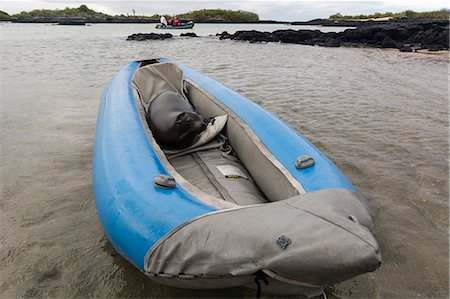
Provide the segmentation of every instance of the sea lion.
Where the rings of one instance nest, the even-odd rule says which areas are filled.
[[[158,143],[165,147],[179,149],[187,148],[195,142],[197,137],[207,126],[201,116],[196,112],[191,104],[181,96],[174,92],[163,92],[152,101],[148,107],[146,115],[148,124]]]

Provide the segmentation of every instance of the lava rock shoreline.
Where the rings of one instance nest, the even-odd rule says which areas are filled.
[[[162,34],[156,33],[136,33],[138,34],[133,34],[127,37],[126,41],[133,40],[139,41],[148,40],[162,40],[169,39],[173,37],[173,35],[169,33]]]
[[[254,30],[248,31],[238,31],[232,35],[225,31],[217,35],[221,40],[226,39],[254,42],[273,42],[290,43],[308,45],[315,45],[329,47],[351,46],[360,47],[389,48],[395,48],[405,52],[409,52],[416,51],[420,49],[427,49],[430,51],[449,50],[449,20],[412,20],[407,22],[403,21],[393,21],[380,23],[374,22],[362,22],[354,29],[348,29],[342,32],[322,32],[318,30],[277,30],[273,32],[262,32]]]
[[[169,39],[173,37],[173,35],[169,33],[162,34],[158,33],[136,33],[138,34],[133,34],[127,37],[127,41],[133,40],[137,41],[152,40],[162,40]],[[180,37],[198,37],[195,33],[191,32],[187,32],[189,33],[182,33],[181,32]]]

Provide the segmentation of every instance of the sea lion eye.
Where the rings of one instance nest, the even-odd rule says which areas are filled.
[[[177,120],[179,120],[183,118],[186,114],[186,112],[184,112],[180,113],[177,117]]]

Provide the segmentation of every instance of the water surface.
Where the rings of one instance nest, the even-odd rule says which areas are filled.
[[[100,97],[109,80],[124,65],[142,53],[175,59],[216,79],[248,97],[279,117],[310,140],[339,166],[372,205],[376,224],[376,235],[382,251],[384,263],[379,270],[334,286],[328,294],[340,298],[447,298],[448,291],[448,57],[401,53],[396,50],[328,48],[273,43],[263,44],[219,40],[208,36],[223,31],[233,32],[239,29],[254,29],[265,31],[295,27],[277,24],[273,25],[198,24],[193,31],[202,37],[140,42],[124,41],[132,33],[158,32],[150,25],[101,24],[77,27],[1,23],[1,117],[0,286],[0,297],[101,297],[105,298],[216,297],[254,298],[254,291],[241,288],[209,291],[192,291],[165,287],[148,279],[114,251],[107,239],[97,217],[92,193],[91,164],[97,112]],[[343,30],[339,28],[322,28],[328,30]]]

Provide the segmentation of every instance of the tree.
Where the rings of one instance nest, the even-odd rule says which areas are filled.
[[[86,5],[82,5],[79,7],[79,11],[82,12],[90,12],[90,10]]]
[[[337,13],[335,14],[330,16],[329,18],[332,19],[341,19],[342,17],[343,16],[339,13]]]
[[[9,19],[12,17],[7,13],[5,12],[0,10],[0,19]]]
[[[414,18],[415,14],[415,12],[411,10],[406,10],[404,13],[405,17],[410,18]]]

